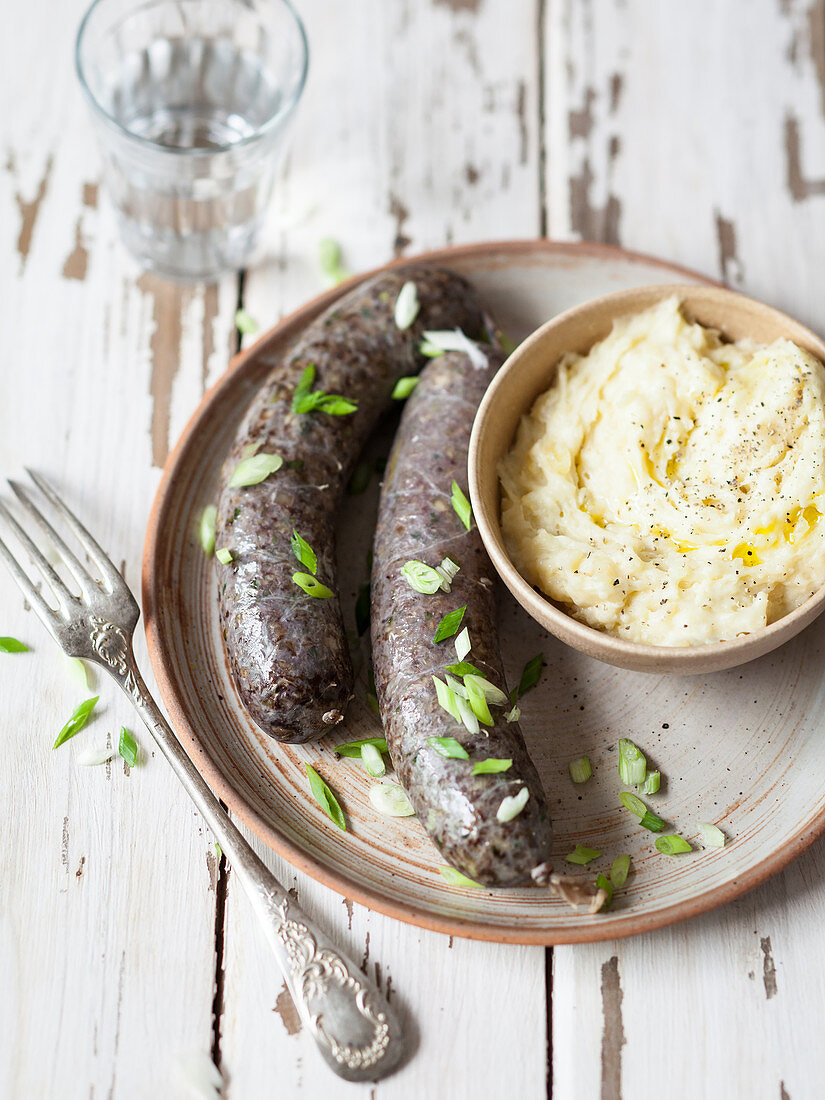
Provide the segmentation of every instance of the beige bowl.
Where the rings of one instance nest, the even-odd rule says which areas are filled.
[[[498,464],[512,444],[520,418],[553,381],[560,358],[567,351],[583,354],[608,334],[615,319],[645,309],[676,293],[687,315],[734,341],[748,336],[763,344],[785,336],[825,362],[825,343],[811,331],[778,310],[723,288],[683,285],[638,287],[607,295],[561,313],[533,333],[507,360],[489,387],[476,416],[469,450],[469,485],[475,517],[485,546],[496,569],[520,605],[549,632],[583,653],[622,668],[651,672],[702,673],[729,668],[760,657],[795,636],[825,609],[825,585],[797,609],[758,632],[724,642],[684,647],[660,646],[626,641],[582,624],[532,586],[518,572],[507,553],[501,533]]]

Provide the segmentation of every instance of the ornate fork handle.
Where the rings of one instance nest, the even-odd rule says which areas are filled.
[[[99,663],[114,677],[131,701],[216,838],[248,896],[270,940],[301,1019],[314,1038],[324,1058],[336,1073],[351,1081],[377,1080],[394,1070],[402,1056],[404,1044],[399,1023],[380,991],[309,919],[253,851],[194,766],[146,688],[135,661],[130,639],[120,626],[92,616],[90,640]]]

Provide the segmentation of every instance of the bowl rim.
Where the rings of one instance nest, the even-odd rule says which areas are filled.
[[[561,641],[607,663],[636,670],[656,664],[655,672],[703,672],[734,667],[764,655],[800,632],[825,609],[825,582],[793,611],[753,633],[727,640],[688,646],[668,646],[627,640],[580,622],[531,585],[516,568],[505,547],[500,524],[500,484],[496,473],[495,508],[486,507],[483,486],[492,474],[484,475],[485,430],[491,418],[493,404],[500,401],[519,365],[560,328],[607,307],[610,320],[641,309],[672,296],[728,301],[746,309],[754,309],[794,335],[790,338],[803,344],[825,364],[825,341],[805,325],[775,307],[721,285],[709,283],[665,283],[621,289],[578,304],[556,314],[527,337],[506,360],[487,389],[474,420],[468,456],[468,480],[474,516],[486,550],[500,578],[527,613]],[[559,353],[551,367],[554,371],[563,352]],[[539,390],[531,399],[529,408],[543,390]],[[519,421],[528,408],[519,412]]]

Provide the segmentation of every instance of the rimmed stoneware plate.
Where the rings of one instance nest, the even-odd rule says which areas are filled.
[[[587,657],[546,634],[505,592],[500,595],[500,627],[509,683],[515,683],[526,660],[543,651],[546,664],[540,684],[523,700],[523,728],[547,791],[555,825],[555,865],[591,881],[621,852],[632,855],[633,873],[608,913],[586,916],[538,889],[495,891],[450,888],[437,870],[442,861],[415,819],[380,818],[367,799],[369,779],[358,761],[337,759],[330,744],[287,748],[271,741],[245,716],[228,675],[218,628],[215,571],[198,546],[197,525],[204,506],[217,498],[219,467],[254,391],[301,330],[348,287],[342,286],[305,305],[240,355],[202,402],[168,461],[149,523],[144,559],[143,600],[151,659],[164,703],[187,750],[212,787],[237,815],[285,858],[338,892],[400,919],[451,934],[515,943],[560,943],[602,940],[651,930],[719,906],[769,877],[801,852],[825,827],[825,743],[823,739],[825,616],[782,648],[742,668],[691,678],[623,671]],[[509,336],[521,339],[556,313],[589,298],[626,287],[669,282],[703,282],[702,277],[646,257],[600,246],[515,241],[451,249],[422,257],[466,274]],[[717,822],[730,838],[726,848],[668,858],[654,850],[654,835],[641,829],[619,803],[616,742],[622,735],[636,740],[665,778],[651,805],[676,831],[696,842],[698,821]],[[348,625],[354,629],[354,601],[368,574],[366,561],[377,502],[377,477],[367,493],[347,498],[338,533],[340,593]],[[323,815],[307,790],[304,765],[309,760],[340,795],[350,828],[342,833]],[[364,663],[339,741],[380,734],[379,722],[367,706]],[[583,752],[593,761],[594,777],[581,787],[571,784],[567,762]],[[586,868],[570,867],[563,858],[578,842],[605,852]],[[370,445],[377,456],[389,444],[388,432]]]

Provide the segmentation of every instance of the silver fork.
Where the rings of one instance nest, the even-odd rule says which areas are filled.
[[[380,991],[311,921],[253,851],[190,760],[147,689],[133,656],[132,638],[140,613],[134,596],[109,558],[42,476],[27,469],[29,476],[82,548],[99,575],[98,580],[78,558],[35,504],[28,488],[10,479],[9,483],[23,509],[47,537],[82,593],[76,597],[1,500],[0,514],[52,591],[57,608],[50,606],[1,538],[0,554],[23,593],[55,640],[68,655],[90,661],[105,669],[124,690],[209,827],[245,891],[269,939],[301,1019],[314,1038],[323,1057],[337,1074],[350,1081],[378,1080],[393,1071],[404,1053],[404,1040],[397,1019]]]

